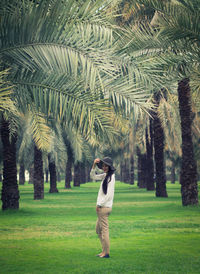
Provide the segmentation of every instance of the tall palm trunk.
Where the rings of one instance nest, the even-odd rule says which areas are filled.
[[[124,160],[124,168],[125,168],[124,172],[125,170],[124,175],[124,182],[126,183],[130,183],[130,179],[129,164],[129,158],[125,157]]]
[[[71,188],[72,174],[72,169],[73,159],[73,155],[71,147],[70,147],[68,143],[67,149],[68,159],[66,164],[65,177],[65,187],[66,189],[70,189]]]
[[[141,171],[139,185],[138,184],[139,188],[146,188],[147,184],[147,173],[148,175],[147,170],[147,157],[146,152],[145,154],[141,154],[140,156],[141,164]]]
[[[3,210],[10,209],[18,209],[19,207],[19,197],[20,199],[17,181],[17,177],[16,156],[16,145],[17,137],[12,135],[10,139],[10,137],[9,122],[7,121],[2,117],[1,130],[1,135],[3,147],[3,177],[2,194],[1,198],[2,202],[2,208]]]
[[[57,185],[57,179],[56,168],[55,161],[50,159],[50,155],[48,155],[49,165],[50,181],[50,188],[49,193],[56,193],[58,192]]]
[[[135,155],[131,154],[130,159],[130,184],[133,185],[134,183],[134,156]]]
[[[181,120],[182,140],[182,162],[181,166],[180,179],[182,199],[182,204],[185,206],[198,204],[198,195],[197,174],[197,170],[196,163],[194,157],[192,137],[191,131],[192,119],[191,103],[190,92],[189,79],[184,79],[178,83],[178,88],[179,108]]]
[[[90,175],[91,167],[91,163],[90,165],[87,161],[86,168],[86,182],[91,182]]]
[[[23,161],[20,165],[19,176],[19,183],[20,185],[24,185],[25,181],[25,169]]]
[[[125,176],[125,166],[124,161],[121,161],[120,164],[120,180],[121,182],[125,182],[124,178]]]
[[[37,200],[44,199],[44,183],[43,166],[42,151],[38,149],[36,145],[34,147],[34,177],[33,181],[34,185],[34,200]]]
[[[174,160],[171,160],[171,183],[174,184],[175,184],[175,178],[176,180],[175,176],[176,178],[175,169],[175,164]]]
[[[151,118],[150,119],[149,134],[147,129],[146,131],[146,143],[147,159],[147,189],[148,191],[155,190],[154,181],[154,171],[153,154],[153,139],[152,124],[153,122]]]
[[[81,178],[80,163],[81,162],[76,162],[78,163],[74,164],[74,185],[75,187],[80,186]]]
[[[29,184],[33,184],[34,178],[34,168],[32,165],[29,169]]]
[[[80,178],[80,182],[81,184],[86,183],[86,167],[84,162],[83,161],[80,165],[80,173],[81,177]]]
[[[141,174],[142,170],[141,163],[142,162],[141,157],[141,153],[139,148],[137,146],[137,169],[138,175],[137,182],[137,186],[141,185],[141,181],[142,175]]]
[[[49,171],[47,167],[45,170],[45,182],[48,183]]]
[[[71,187],[71,183],[70,185],[72,178],[72,162],[68,157],[68,160],[66,164],[65,179],[65,188],[70,189]]]
[[[158,112],[157,109],[154,113],[153,127],[154,137],[154,142],[155,160],[156,180],[156,197],[168,197],[166,187],[166,174],[164,156],[164,134],[163,129],[161,125],[161,122],[158,116]],[[160,101],[161,94],[162,93],[158,92],[154,95],[155,102],[158,110],[158,108]]]

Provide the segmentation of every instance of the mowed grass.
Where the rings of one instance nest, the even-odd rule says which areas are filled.
[[[116,182],[116,187],[113,211],[109,218],[110,229],[111,259],[102,259],[95,256],[100,250],[100,243],[95,233],[96,217],[95,207],[99,183],[88,183],[69,190],[64,189],[64,182],[58,183],[59,193],[53,194],[48,193],[49,184],[45,184],[45,200],[33,201],[33,186],[26,184],[20,187],[20,209],[16,211],[0,211],[0,274],[13,273],[115,273],[200,273],[200,206],[183,207],[181,203],[180,186],[177,182],[175,185],[167,184],[169,198],[156,198],[154,192],[148,192],[144,189],[138,189],[136,185],[132,186],[118,182]]]

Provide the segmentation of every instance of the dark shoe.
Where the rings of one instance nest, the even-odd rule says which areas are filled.
[[[100,256],[100,258],[110,258],[109,254],[104,255],[106,256]]]

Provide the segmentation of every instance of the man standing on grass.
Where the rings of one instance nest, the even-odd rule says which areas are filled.
[[[114,173],[115,169],[113,166],[112,158],[106,157],[101,160],[98,158],[94,160],[93,166],[90,175],[93,180],[101,180],[101,184],[99,190],[97,200],[96,212],[98,217],[96,227],[96,232],[98,235],[100,239],[102,247],[102,251],[100,254],[96,255],[101,258],[109,258],[110,247],[109,236],[109,230],[108,217],[110,214],[112,210],[113,201],[114,195],[115,179],[115,175]],[[98,168],[103,169],[104,173],[96,175],[95,170],[95,168],[97,164]]]

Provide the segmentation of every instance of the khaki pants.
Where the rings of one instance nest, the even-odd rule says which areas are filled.
[[[99,211],[97,212],[98,220],[97,218],[96,228],[96,232],[98,235],[100,239],[102,247],[102,251],[106,254],[109,254],[110,243],[109,242],[109,230],[108,217],[110,214],[112,210],[112,208],[99,208]]]

